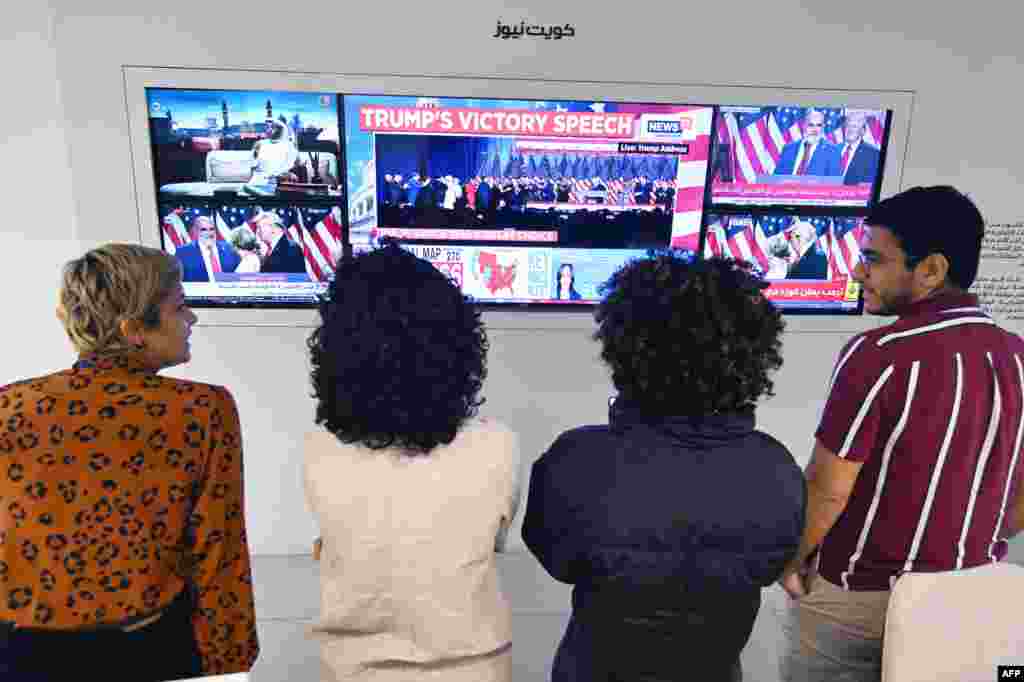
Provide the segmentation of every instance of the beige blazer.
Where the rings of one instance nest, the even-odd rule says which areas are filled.
[[[344,444],[322,429],[306,436],[303,471],[307,501],[320,526],[322,542],[320,566],[321,598],[320,617],[310,634],[321,643],[321,680],[382,681],[432,679],[506,682],[510,679],[509,654],[511,632],[509,608],[499,586],[495,560],[517,510],[519,494],[519,459],[517,437],[503,425],[487,418],[466,423],[451,444],[440,446],[426,455],[411,455],[396,449],[372,450],[361,445]]]

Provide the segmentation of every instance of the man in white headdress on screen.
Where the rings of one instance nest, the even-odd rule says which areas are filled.
[[[278,177],[287,173],[295,164],[298,157],[298,150],[294,135],[285,122],[268,118],[266,122],[268,137],[258,140],[253,149],[253,173],[250,181],[241,188],[243,192],[264,196],[276,194]]]

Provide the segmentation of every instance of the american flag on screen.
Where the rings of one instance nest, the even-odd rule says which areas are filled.
[[[177,207],[167,212],[161,222],[161,228],[163,232],[164,251],[173,255],[178,248],[192,241],[190,230],[192,222],[201,215],[210,216],[210,212],[206,209]]]
[[[770,244],[778,234],[786,235],[795,220],[790,216],[769,216],[755,221],[749,217],[722,216],[709,222],[704,252],[706,257],[719,256],[729,258],[746,260],[767,271],[769,267]]]
[[[339,207],[323,208],[291,207],[273,209],[282,219],[291,238],[303,248],[307,273],[315,281],[323,281],[329,278],[342,251],[341,216]],[[188,228],[198,215],[209,215],[210,211],[203,209],[186,209],[178,207],[168,212],[162,220],[165,251],[174,255],[177,248],[192,241]],[[215,219],[219,239],[227,241],[233,231],[246,224],[255,232],[252,218],[263,209],[259,207],[228,206],[217,209]]]
[[[739,182],[755,183],[758,176],[772,174],[785,145],[803,138],[803,123],[809,108],[781,106],[777,107],[763,107],[755,112],[723,111],[719,120],[716,135],[720,143],[731,144],[732,177]],[[831,108],[818,108],[825,116],[824,134],[828,140],[841,145],[844,141],[845,114],[843,109]],[[880,111],[865,112],[867,124],[863,140],[876,147],[880,146],[884,130],[884,112]]]
[[[313,281],[325,281],[333,274],[335,265],[340,257],[342,252],[340,208],[335,207],[331,209],[313,208],[295,208],[283,209],[285,221],[292,239],[303,248],[307,271]]]
[[[807,219],[815,228],[817,237],[815,246],[811,248],[816,248],[827,256],[828,267],[827,272],[827,278],[831,279],[837,275],[837,264],[832,249],[832,218],[816,217]]]
[[[711,257],[715,256],[747,261],[756,264],[762,263],[755,252],[761,249],[753,229],[753,223],[750,218],[727,216],[723,216],[709,223],[705,244],[705,257]],[[762,262],[767,263],[766,256]]]
[[[754,219],[747,217],[721,216],[708,224],[704,251],[705,257],[717,256],[750,262],[766,273],[771,269],[770,246],[781,234],[787,242],[792,243],[793,229],[799,220],[791,216],[770,216]],[[853,270],[860,256],[857,242],[861,228],[860,218],[836,219],[823,217],[801,219],[815,228],[816,240],[814,247],[826,254],[828,263],[827,278],[831,279],[837,276],[848,276]]]
[[[833,221],[832,256],[829,260],[834,260],[840,273],[844,275],[851,275],[861,258],[861,252],[859,246],[864,231],[862,218],[835,218]]]

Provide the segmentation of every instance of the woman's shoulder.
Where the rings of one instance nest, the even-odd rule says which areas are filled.
[[[778,439],[762,429],[756,429],[750,434],[754,440],[755,446],[767,456],[775,458],[782,461],[791,461],[795,464],[796,461],[790,449]]]
[[[478,416],[470,419],[465,422],[460,432],[471,432],[485,434],[499,434],[511,437],[515,437],[516,433],[502,420],[489,416]]]
[[[302,456],[307,462],[313,459],[327,455],[334,456],[347,452],[355,452],[369,449],[359,443],[346,443],[340,440],[336,435],[321,427],[315,426],[305,432],[302,438]]]
[[[425,455],[416,456],[428,458],[446,453],[473,452],[477,457],[483,451],[491,451],[497,453],[508,453],[511,457],[518,454],[519,442],[518,435],[502,421],[488,417],[477,417],[465,422],[450,443],[438,445],[435,449]],[[376,459],[383,458],[389,454],[399,456],[407,454],[404,450],[394,447],[374,450],[359,442],[345,443],[332,433],[322,428],[315,428],[306,432],[303,438],[303,458],[307,466],[315,466],[318,461],[325,459],[334,459],[347,455],[357,458],[368,457]]]
[[[778,480],[787,478],[792,482],[802,485],[804,480],[804,471],[788,447],[779,440],[765,431],[759,429],[752,432],[749,452],[745,453],[745,460],[749,468],[761,468],[770,472]]]
[[[519,434],[501,420],[489,416],[485,417],[475,417],[465,422],[450,445],[457,447],[464,445],[468,447],[491,446],[518,452],[519,442]]]
[[[144,380],[144,384],[156,390],[165,390],[183,396],[196,398],[203,396],[203,402],[210,400],[215,400],[225,403],[235,404],[235,398],[228,387],[221,385],[174,377],[157,377],[156,381]]]
[[[172,377],[151,377],[143,380],[143,387],[149,398],[148,402],[160,402],[170,405],[177,404],[185,413],[194,417],[221,418],[227,417],[233,421],[238,420],[238,406],[233,394],[226,386]]]

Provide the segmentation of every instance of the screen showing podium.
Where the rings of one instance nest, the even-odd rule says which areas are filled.
[[[883,165],[890,111],[849,107],[723,106],[717,108],[711,184],[711,202],[714,207],[737,206],[836,208],[865,208],[876,198]]]

